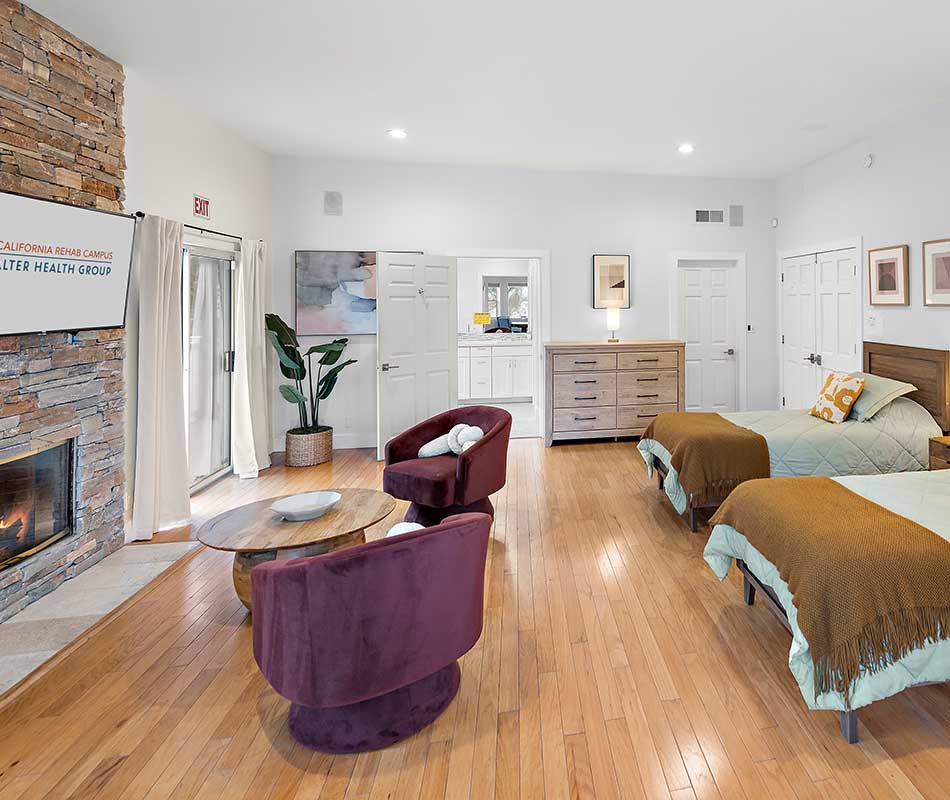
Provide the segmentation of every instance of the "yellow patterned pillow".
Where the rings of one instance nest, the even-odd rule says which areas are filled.
[[[828,377],[821,391],[814,407],[810,410],[810,414],[832,423],[841,423],[848,418],[853,405],[864,389],[865,381],[861,378],[839,372],[831,372]]]

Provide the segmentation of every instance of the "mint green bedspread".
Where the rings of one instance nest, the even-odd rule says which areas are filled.
[[[917,403],[906,398],[898,398],[866,422],[849,420],[839,424],[832,424],[812,416],[806,410],[723,413],[724,418],[763,435],[768,443],[772,477],[871,475],[926,470],[929,462],[929,439],[941,433],[932,415]],[[666,448],[655,440],[641,439],[638,448],[647,465],[651,478],[655,458],[667,468],[664,490],[678,513],[685,513],[688,502]]]
[[[808,643],[797,623],[797,612],[787,585],[773,564],[747,542],[742,533],[727,525],[716,525],[705,547],[704,558],[720,580],[724,580],[735,559],[742,560],[763,583],[773,590],[787,613],[793,634],[788,663],[808,707],[817,710],[848,710],[842,694],[831,692],[815,696],[813,664]],[[922,525],[950,542],[950,470],[836,478],[843,486],[868,499]],[[950,641],[944,640],[918,649],[881,671],[859,677],[850,691],[851,708],[856,709],[895,694],[915,684],[950,680]]]

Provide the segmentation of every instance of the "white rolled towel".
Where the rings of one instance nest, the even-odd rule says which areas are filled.
[[[422,529],[426,527],[418,523],[408,522],[399,522],[392,526],[386,534],[386,538],[400,535]]]

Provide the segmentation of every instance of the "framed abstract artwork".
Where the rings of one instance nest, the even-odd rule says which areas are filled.
[[[924,281],[924,304],[928,306],[950,306],[950,239],[943,239],[922,242],[923,273]]]
[[[871,306],[894,306],[909,305],[909,249],[907,244],[868,250],[868,267],[869,301]]]
[[[376,251],[327,251],[297,250],[295,254],[295,281],[296,331],[299,336],[370,334],[377,334],[376,293]]]
[[[593,308],[630,308],[631,304],[630,289],[630,255],[610,255],[594,254],[593,258],[592,291]]]

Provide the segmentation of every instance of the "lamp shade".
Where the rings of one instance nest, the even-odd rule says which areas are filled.
[[[606,310],[606,326],[609,331],[617,331],[620,326],[620,309],[617,307],[608,307]]]

